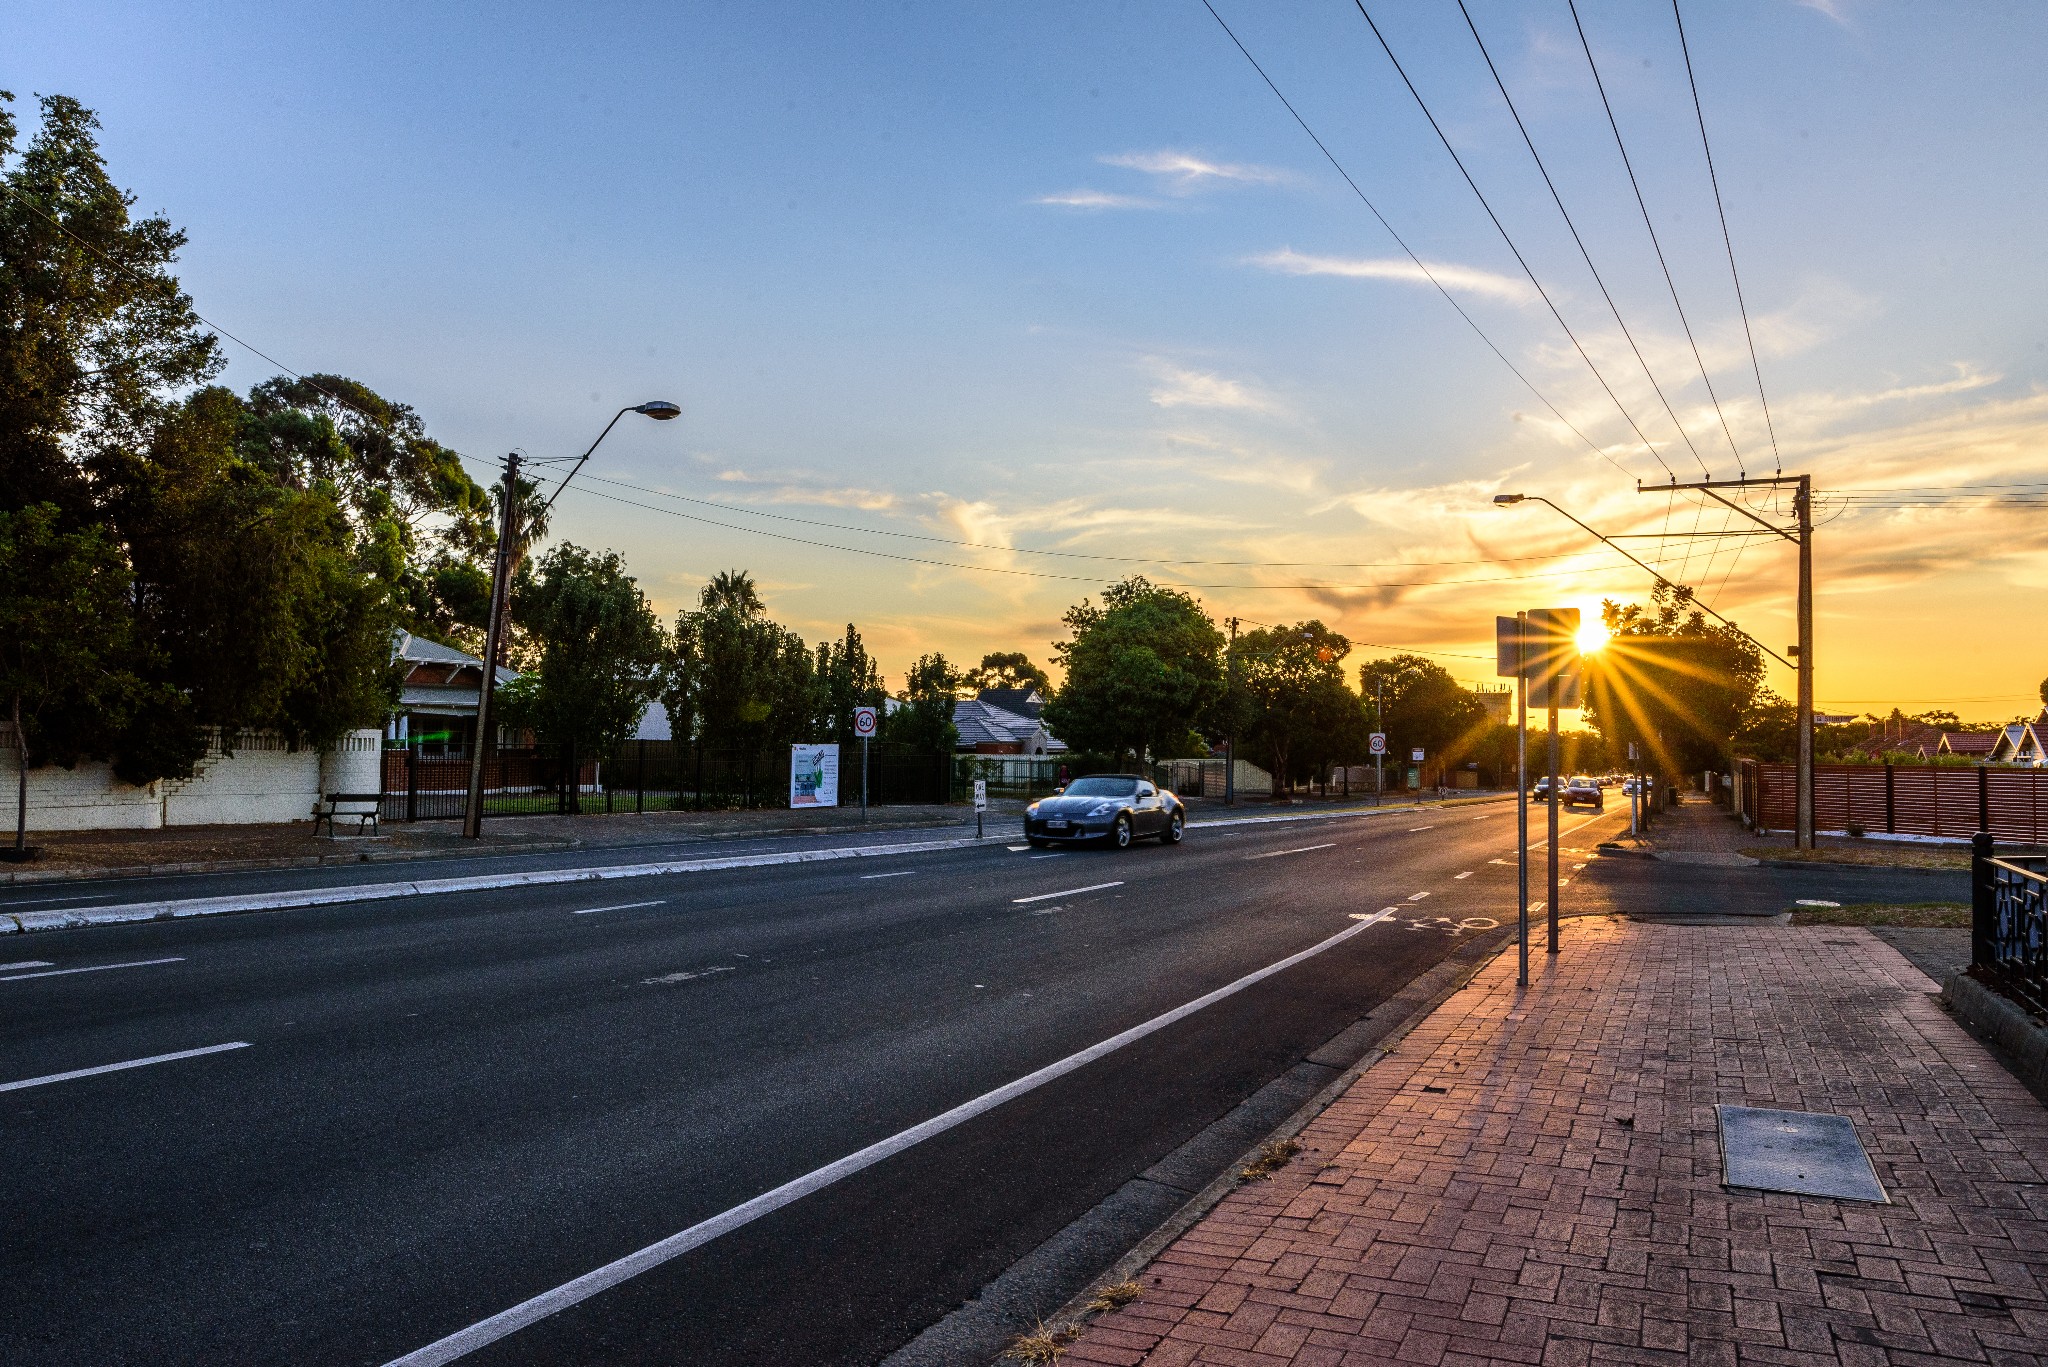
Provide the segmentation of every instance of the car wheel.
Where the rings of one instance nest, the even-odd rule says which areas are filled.
[[[1119,815],[1116,819],[1111,834],[1111,841],[1117,850],[1127,850],[1133,842],[1133,829],[1129,815]]]
[[[1178,845],[1184,840],[1185,814],[1177,808],[1172,814],[1168,824],[1160,838],[1163,845]]]

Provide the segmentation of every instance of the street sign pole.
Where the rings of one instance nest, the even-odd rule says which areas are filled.
[[[861,815],[863,823],[867,820],[869,800],[869,746],[871,738],[878,725],[877,709],[870,707],[855,707],[854,712],[854,730],[861,740],[862,746],[861,777]]]
[[[1559,880],[1560,756],[1559,709],[1557,705],[1557,690],[1553,685],[1548,712],[1548,770],[1547,817],[1548,854],[1547,953],[1559,953]]]
[[[1526,668],[1522,658],[1521,635],[1526,623],[1526,614],[1518,614],[1514,624],[1515,638],[1515,667],[1518,698],[1517,715],[1517,842],[1519,987],[1529,984],[1528,801],[1527,759],[1528,683]]]

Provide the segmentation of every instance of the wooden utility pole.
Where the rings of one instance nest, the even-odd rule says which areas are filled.
[[[1240,620],[1233,616],[1229,620],[1229,643],[1226,654],[1227,683],[1226,690],[1228,705],[1234,710],[1227,715],[1232,716],[1231,732],[1226,738],[1227,757],[1224,800],[1227,805],[1235,805],[1235,775],[1236,757],[1235,753],[1236,727],[1234,709],[1235,665],[1235,644]]]
[[[1791,649],[1791,661],[1760,645],[1769,655],[1794,668],[1796,677],[1797,739],[1795,845],[1802,850],[1814,849],[1814,663],[1813,659],[1812,480],[1808,475],[1781,475],[1688,483],[1638,484],[1638,492],[1699,491],[1796,546],[1799,552],[1796,609],[1798,644]],[[1795,530],[1790,532],[1747,507],[1715,492],[1720,489],[1791,486],[1794,491]]]
[[[501,513],[486,638],[463,832],[465,838],[480,839],[481,833],[486,749],[492,747],[491,708],[507,593],[518,487],[519,454],[513,453],[506,456]]]

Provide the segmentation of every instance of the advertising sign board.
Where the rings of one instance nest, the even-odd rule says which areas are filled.
[[[834,807],[838,806],[839,770],[839,746],[835,743],[822,744],[797,744],[792,746],[792,754],[789,801],[791,808]]]

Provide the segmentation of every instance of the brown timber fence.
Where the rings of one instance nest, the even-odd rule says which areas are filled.
[[[2048,769],[1914,765],[1859,765],[1821,764],[1814,766],[1815,830],[1838,833],[1857,830],[1870,835],[1910,835],[1963,840],[1984,829],[1998,841],[2030,846],[2048,843]],[[1737,777],[1742,813],[1754,830],[1789,831],[1796,825],[1796,766],[1740,760]]]

